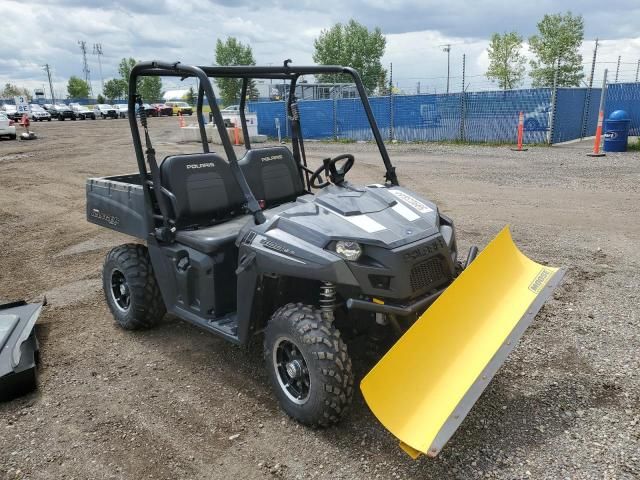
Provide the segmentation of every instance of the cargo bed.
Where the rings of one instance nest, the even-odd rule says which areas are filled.
[[[142,239],[146,239],[148,230],[146,223],[144,208],[145,208],[144,193],[139,173],[104,177],[97,177],[86,179],[86,215],[89,222]]]

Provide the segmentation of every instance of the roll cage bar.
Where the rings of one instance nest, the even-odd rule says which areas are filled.
[[[210,82],[210,78],[233,78],[242,79],[242,86],[239,111],[246,150],[251,148],[245,114],[246,98],[250,79],[271,79],[291,82],[287,102],[287,113],[291,124],[293,156],[309,189],[309,171],[307,166],[298,108],[295,94],[296,84],[299,76],[322,74],[345,74],[351,76],[356,86],[377,146],[386,169],[385,180],[394,185],[398,185],[397,177],[376,122],[359,74],[352,68],[340,66],[291,66],[287,59],[282,66],[194,66],[156,61],[138,63],[132,68],[129,80],[128,117],[133,139],[135,153],[148,211],[147,220],[148,231],[152,232],[161,240],[170,239],[176,228],[170,224],[167,200],[172,194],[161,187],[158,165],[148,132],[146,113],[142,107],[142,99],[137,91],[138,78],[144,76],[161,76],[187,78],[197,78],[199,82],[196,111],[203,152],[210,153],[202,111],[205,94],[232,172],[246,200],[248,209],[253,215],[256,223],[263,223],[265,218],[239,166]],[[146,147],[144,151],[135,109],[137,103],[140,107],[139,114],[144,133]],[[154,196],[161,214],[153,214],[152,208]],[[162,227],[155,228],[155,220],[162,220]],[[157,187],[158,195],[151,193]]]

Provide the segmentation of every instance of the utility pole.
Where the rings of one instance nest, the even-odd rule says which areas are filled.
[[[417,83],[417,93],[418,95],[420,94],[421,84],[419,80]]]
[[[635,82],[637,83],[639,81],[640,65],[640,58],[637,62],[637,65],[635,77]]]
[[[88,85],[91,96],[93,96],[92,88],[90,78],[90,70],[88,65],[87,58],[86,53],[87,55],[86,42],[83,40],[77,42],[80,47],[81,51],[83,55],[83,70],[85,81]]]
[[[446,93],[449,94],[450,78],[450,58],[451,44],[450,44],[441,45],[444,47],[442,51],[447,53],[447,82]]]
[[[99,69],[101,84],[102,93],[104,93],[104,81],[102,72],[101,61],[101,56],[103,56],[102,45],[99,43],[97,43],[93,45],[93,53],[98,56]]]
[[[51,75],[50,68],[49,64],[45,64],[43,67],[44,70],[47,74],[50,90],[52,102],[55,106],[55,97],[53,89]]]
[[[618,81],[619,76],[619,72],[621,60],[621,56],[618,56],[617,66],[616,68],[615,83],[619,82]]]

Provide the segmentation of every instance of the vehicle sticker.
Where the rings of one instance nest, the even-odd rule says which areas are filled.
[[[410,209],[403,204],[397,202],[392,208],[395,212],[399,214],[407,220],[410,221],[414,221],[420,218],[420,216]]]
[[[385,227],[367,215],[361,214],[363,215],[343,216],[341,217],[362,229],[369,233],[373,233],[381,231],[387,229]]]
[[[382,225],[369,216],[365,214],[346,216],[340,214],[324,206],[321,207],[331,213],[338,216],[347,221],[357,226],[368,233],[373,233],[381,231],[386,229],[386,227]]]
[[[543,268],[536,276],[529,286],[529,289],[536,294],[539,293],[546,284],[551,276],[553,272],[549,269]]]
[[[433,209],[429,207],[420,201],[400,190],[390,189],[392,190],[388,190],[399,199],[406,203],[413,208],[419,212],[423,214],[433,212]]]

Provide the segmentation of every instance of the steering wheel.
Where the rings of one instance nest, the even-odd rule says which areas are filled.
[[[354,164],[355,160],[354,156],[350,154],[344,154],[331,158],[323,159],[323,164],[314,171],[309,181],[312,188],[319,189],[326,187],[331,183],[338,185],[344,182],[345,175],[350,171]],[[323,172],[326,176],[326,180],[323,180],[322,176]],[[342,164],[338,166],[338,162],[343,162]]]

